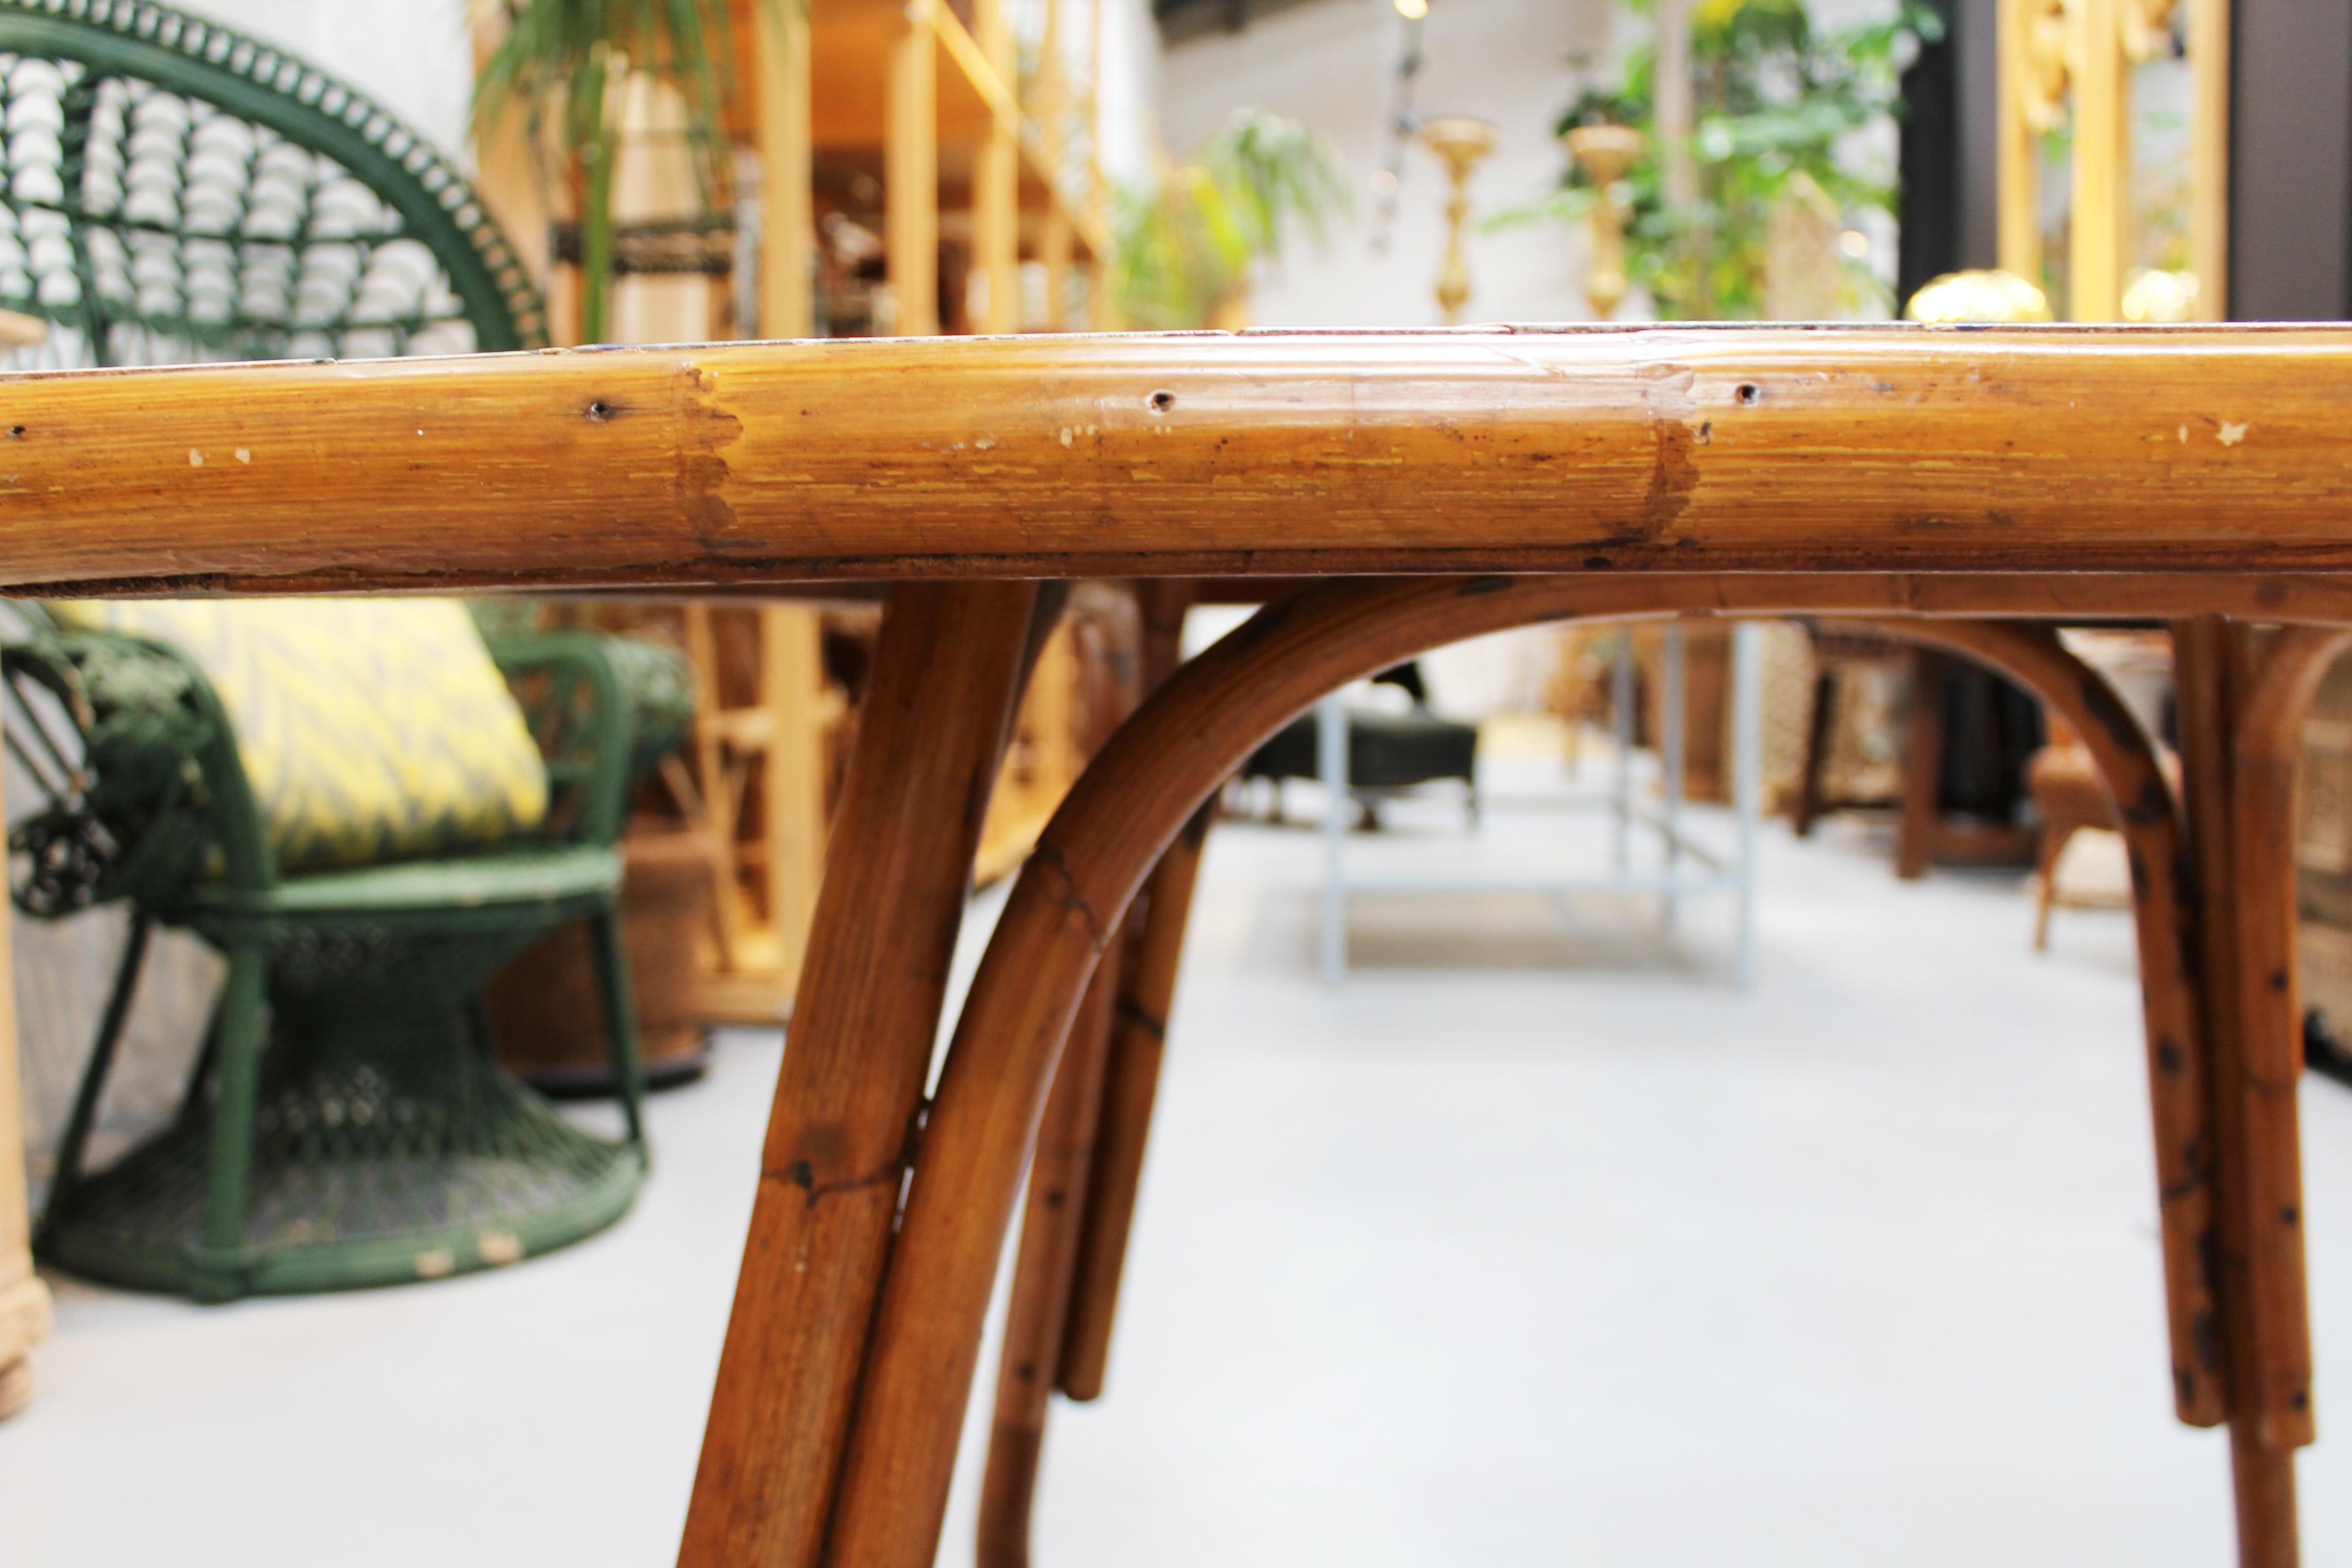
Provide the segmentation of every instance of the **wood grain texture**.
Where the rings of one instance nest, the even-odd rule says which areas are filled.
[[[2352,570],[2352,329],[1863,329],[1747,328],[889,340],[587,351],[464,359],[28,374],[0,380],[0,584],[142,585],[173,591],[631,583],[648,585],[844,577],[1707,569],[2062,572],[2209,567],[2252,573]]]
[[[679,1558],[684,1568],[816,1568],[874,1304],[887,1256],[979,836],[1032,634],[1034,584],[909,584],[894,591],[877,646],[768,1131],[756,1199]]]
[[[2263,1321],[2253,1308],[2250,1254],[2263,1229],[2254,1210],[2251,1168],[2259,1152],[2247,1145],[2248,1118],[2238,1112],[2248,1098],[2245,1028],[2240,1007],[2239,888],[2233,845],[2231,747],[2251,680],[2247,632],[2215,616],[2200,616],[2174,626],[2175,666],[2184,795],[2199,895],[2194,929],[2211,1076],[2218,1214],[2215,1272],[2221,1297],[2224,1360],[2229,1370],[2231,1458],[2241,1568],[2294,1568],[2299,1562],[2294,1446],[2269,1441],[2263,1406]]]
[[[1113,1009],[1122,988],[1118,964],[1099,965],[1062,1052],[1036,1141],[1008,1307],[990,1442],[982,1484],[975,1558],[980,1568],[1025,1568],[1030,1560],[1030,1521],[1079,1243],[1079,1216],[1093,1163]]]
[[[2297,627],[2278,634],[2264,650],[2236,713],[2230,802],[2237,958],[2237,1002],[2242,1064],[2237,1104],[2222,1110],[2243,1118],[2247,1167],[2243,1199],[2249,1309],[2254,1326],[2252,1402],[2264,1442],[2280,1447],[2307,1446],[2315,1440],[2304,1223],[2298,1093],[2303,1074],[2302,1020],[2296,955],[2298,916],[2294,820],[2303,724],[2318,685],[2352,637],[2345,630]]]
[[[1147,883],[1141,935],[1121,996],[1110,1047],[1092,1180],[1082,1221],[1082,1232],[1061,1356],[1059,1385],[1067,1397],[1083,1402],[1100,1397],[1107,1379],[1110,1342],[1156,1100],[1186,929],[1212,812],[1205,806],[1163,854]]]
[[[939,1087],[877,1317],[835,1518],[835,1561],[863,1568],[911,1568],[933,1557],[994,1268],[1053,1074],[1081,993],[1139,883],[1194,810],[1254,746],[1326,692],[1442,643],[1532,622],[1710,611],[1868,614],[1885,584],[1864,577],[1748,575],[1700,582],[1665,577],[1474,578],[1332,584],[1270,606],[1176,675],[1099,755],[1055,817],[1013,890],[967,1000]]]
[[[1087,1340],[1091,1353],[1107,1353],[1109,1304],[1102,1292],[1116,1295],[1190,892],[1206,826],[1206,815],[1163,856],[1146,907],[1129,910],[1112,961],[1098,966],[1063,1051],[1036,1142],[1007,1310],[994,1413],[980,1500],[975,1556],[982,1568],[1024,1568],[1030,1560],[1031,1523],[1053,1391],[1068,1393],[1072,1340]],[[1123,722],[1144,693],[1158,689],[1181,663],[1183,622],[1197,592],[1191,581],[1162,579],[1135,584],[1138,667],[1130,688],[1108,693],[1104,716]],[[1099,1230],[1117,1230],[1106,1260]]]

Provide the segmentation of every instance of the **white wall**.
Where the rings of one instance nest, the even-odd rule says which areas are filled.
[[[1385,255],[1374,255],[1366,237],[1375,202],[1370,180],[1388,155],[1387,113],[1405,25],[1388,0],[1319,0],[1255,21],[1243,32],[1192,38],[1166,49],[1160,72],[1162,135],[1172,154],[1188,152],[1238,107],[1257,107],[1304,121],[1328,134],[1346,158],[1357,194],[1357,216],[1319,252],[1301,239],[1267,272],[1253,300],[1252,321],[1267,326],[1419,326],[1442,320],[1433,296],[1444,250],[1444,171],[1433,156],[1416,146],[1407,154],[1394,228]],[[1579,87],[1570,56],[1611,58],[1612,6],[1608,0],[1432,0],[1415,108],[1423,115],[1465,111],[1497,125],[1498,149],[1481,167],[1471,192],[1480,212],[1528,204],[1554,187],[1564,160],[1550,129]],[[1581,233],[1556,223],[1471,237],[1472,296],[1465,321],[1561,321],[1589,316],[1579,280],[1583,263]]]
[[[466,132],[473,68],[466,0],[174,0],[184,7],[289,50],[377,99],[465,167],[472,166]]]
[[[1136,183],[1149,176],[1153,163],[1161,46],[1148,0],[1098,0],[1103,33],[1097,93],[1100,143],[1097,160],[1113,182]]]

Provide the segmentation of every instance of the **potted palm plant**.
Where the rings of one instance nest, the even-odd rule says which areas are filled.
[[[1655,48],[1646,45],[1630,53],[1616,85],[1587,88],[1563,112],[1557,128],[1570,156],[1558,192],[1547,200],[1493,218],[1488,227],[1506,227],[1535,220],[1584,220],[1612,203],[1622,211],[1626,255],[1614,286],[1640,285],[1660,319],[1752,319],[1768,313],[1767,283],[1775,224],[1794,209],[1817,209],[1846,234],[1871,214],[1891,217],[1897,193],[1856,132],[1902,110],[1899,75],[1916,46],[1941,37],[1940,16],[1916,0],[1896,0],[1876,19],[1824,26],[1808,0],[1700,0],[1691,17],[1696,123],[1687,144],[1670,145],[1654,124]],[[1829,262],[1843,274],[1832,281],[1860,302],[1885,305],[1885,286],[1851,249]],[[1687,201],[1671,198],[1664,171],[1675,157],[1690,161],[1696,187]],[[1634,14],[1650,11],[1648,0],[1628,0]]]
[[[1293,120],[1247,108],[1237,112],[1187,161],[1166,167],[1149,186],[1123,190],[1118,198],[1116,283],[1122,321],[1134,328],[1169,330],[1241,324],[1253,265],[1278,251],[1286,226],[1297,221],[1319,243],[1331,219],[1349,211],[1350,191],[1344,163],[1323,133]]]

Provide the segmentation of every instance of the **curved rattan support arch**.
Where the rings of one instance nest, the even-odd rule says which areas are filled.
[[[2188,890],[2194,886],[2180,805],[2162,769],[2156,743],[2102,676],[2066,649],[2051,628],[2028,624],[1916,618],[1872,620],[1872,628],[1895,638],[1937,646],[1998,669],[2031,690],[2074,726],[2093,757],[2126,846],[2131,871],[2160,1211],[2160,1228],[2177,1415],[2189,1425],[2211,1427],[2226,1419],[2229,1403],[2213,1255],[2218,1218],[2213,1110]]]
[[[1178,673],[1101,752],[1049,825],[1013,889],[964,1008],[933,1104],[877,1316],[833,1519],[832,1559],[878,1568],[929,1563],[935,1551],[959,1433],[936,1412],[961,1408],[973,1374],[995,1265],[1060,1048],[1095,964],[1143,877],[1197,806],[1259,742],[1329,690],[1437,645],[1533,623],[1703,613],[1883,615],[1906,608],[1884,579],[1759,574],[1723,578],[1496,577],[1333,583],[1270,606]],[[2120,707],[2091,701],[2084,668],[2031,633],[1985,626],[1979,640],[2054,683],[2060,702],[2104,736],[2147,842],[2161,845],[2171,805],[2156,811],[2140,788],[2155,765],[2125,761],[2133,750],[2113,722]],[[2194,1184],[2165,1211],[2178,1221],[2195,1212]],[[2183,1414],[2205,1415],[2201,1377]]]
[[[467,177],[391,110],[299,58],[220,24],[148,0],[0,0],[0,52],[78,61],[97,69],[139,77],[168,89],[199,98],[336,160],[395,209],[441,265],[465,305],[482,353],[544,347],[548,342],[545,306],[525,267]]]

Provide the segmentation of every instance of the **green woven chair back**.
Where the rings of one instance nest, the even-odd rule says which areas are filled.
[[[513,350],[544,345],[545,309],[528,274],[467,180],[425,140],[380,105],[294,57],[221,26],[146,0],[0,0],[0,306],[48,321],[50,341],[11,363],[78,367],[310,357],[382,357]]]

